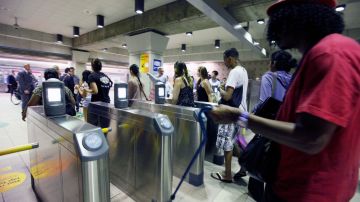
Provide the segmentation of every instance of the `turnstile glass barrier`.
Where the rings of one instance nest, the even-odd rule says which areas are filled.
[[[73,202],[110,202],[110,187],[108,161],[108,155],[109,147],[101,129],[85,122],[67,115],[56,117],[45,117],[43,105],[42,106],[29,107],[27,119],[29,141],[34,142],[39,142],[40,147],[30,151],[30,169],[33,180],[33,188],[38,197],[43,201],[62,202],[72,201]]]
[[[115,109],[114,105],[100,102],[94,102],[89,104],[88,113],[88,122],[103,127],[110,127],[113,129],[107,134],[107,138],[110,148],[110,181],[117,187],[129,196],[137,201],[153,201],[162,202],[169,201],[172,189],[172,166],[171,162],[172,154],[171,142],[173,133],[173,127],[167,116],[142,110],[134,109]]]
[[[173,172],[174,176],[181,178],[184,172],[187,167],[200,144],[202,139],[201,129],[197,116],[199,109],[194,108],[168,104],[155,104],[151,102],[139,100],[129,100],[129,106],[134,109],[139,109],[162,114],[167,115],[174,127],[174,133],[172,145],[173,145]],[[204,180],[204,150],[203,150],[192,166],[186,181],[195,186],[199,186],[203,184]]]

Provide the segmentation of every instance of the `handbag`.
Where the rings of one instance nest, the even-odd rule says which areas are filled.
[[[249,142],[242,155],[240,156],[239,161],[240,165],[245,168],[248,172],[250,176],[262,182],[268,183],[274,181],[276,174],[277,167],[280,159],[280,150],[278,144],[266,138],[259,134],[256,134],[254,138]],[[282,102],[274,98],[274,90],[272,90],[272,97],[267,98],[265,101],[258,106],[254,114],[258,116],[270,119],[275,119]],[[272,88],[276,87],[275,83]],[[275,81],[276,82],[276,79],[272,79]]]
[[[238,107],[241,105],[243,92],[243,86],[241,86],[239,87],[235,89],[234,89],[231,99],[227,101],[222,98],[220,99],[219,104],[229,105],[228,106],[239,108]]]

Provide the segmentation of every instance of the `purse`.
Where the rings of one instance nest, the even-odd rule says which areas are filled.
[[[240,167],[244,167],[250,176],[262,182],[268,183],[274,181],[276,174],[277,167],[280,159],[280,150],[278,144],[266,138],[259,134],[256,134],[254,138],[250,141],[242,154],[239,159]],[[282,102],[274,98],[274,90],[272,90],[272,97],[267,98],[263,103],[258,106],[254,114],[258,116],[270,119],[275,119]]]

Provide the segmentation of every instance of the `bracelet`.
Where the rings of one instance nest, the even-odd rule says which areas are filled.
[[[242,112],[239,117],[238,122],[239,120],[239,125],[242,127],[247,128],[248,124],[249,115],[251,115],[247,112]]]

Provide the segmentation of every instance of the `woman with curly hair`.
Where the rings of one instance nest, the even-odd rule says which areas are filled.
[[[263,118],[244,112],[237,108],[226,107],[222,106],[211,113],[214,119],[225,123],[237,121],[242,125],[247,127],[255,133],[260,134],[276,143],[279,148],[279,159],[272,179],[266,185],[263,201],[283,201],[302,202],[325,201],[339,202],[350,201],[355,192],[358,183],[360,156],[360,45],[354,40],[342,35],[344,23],[340,14],[335,11],[336,0],[280,0],[267,10],[269,17],[267,36],[269,42],[274,41],[282,49],[298,49],[303,55],[299,66],[294,74],[283,103],[279,110],[276,120]]]

